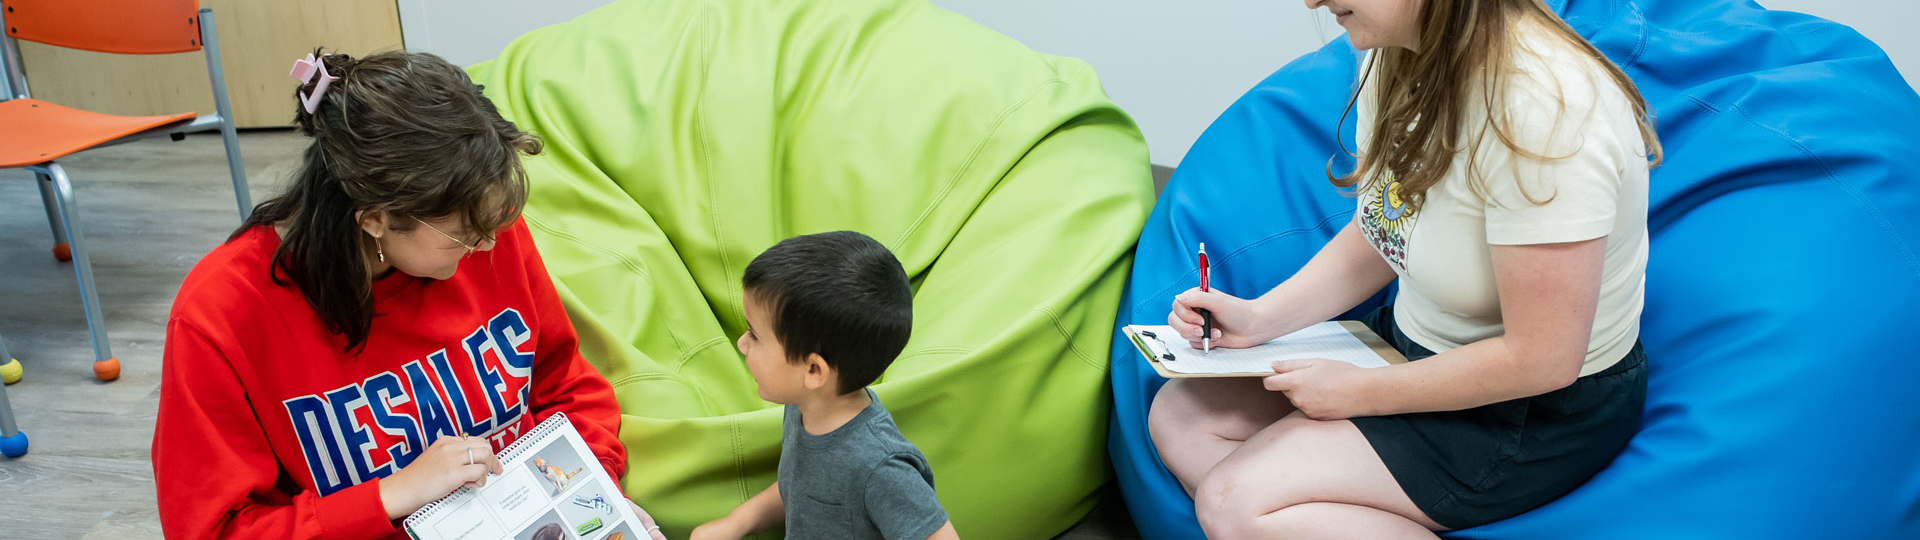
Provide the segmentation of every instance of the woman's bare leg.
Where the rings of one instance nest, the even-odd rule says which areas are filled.
[[[1150,435],[1163,462],[1191,495],[1203,476],[1244,441],[1295,410],[1282,394],[1265,390],[1261,385],[1261,378],[1208,378],[1176,379],[1168,382],[1156,395],[1149,412]]]
[[[1433,530],[1444,530],[1410,500],[1357,427],[1350,421],[1315,421],[1296,412],[1253,435],[1206,473],[1195,490],[1196,512],[1208,537],[1215,540],[1310,538],[1434,538]]]
[[[1254,528],[1265,530],[1289,531],[1290,536],[1261,537],[1277,539],[1285,538],[1336,539],[1437,539],[1434,532],[1411,520],[1387,511],[1364,506],[1336,503],[1314,502],[1294,505],[1258,518]]]

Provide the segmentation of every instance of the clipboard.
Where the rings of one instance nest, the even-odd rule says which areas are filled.
[[[1161,377],[1170,379],[1183,378],[1265,377],[1273,374],[1271,370],[1222,373],[1193,373],[1171,370],[1163,363],[1162,358],[1155,356],[1132,324],[1122,327],[1122,332],[1126,334],[1140,355],[1146,360]],[[1406,363],[1407,359],[1382,338],[1359,321],[1336,321],[1339,327],[1349,333],[1371,352],[1389,365]],[[1287,335],[1275,340],[1275,342],[1286,340]]]

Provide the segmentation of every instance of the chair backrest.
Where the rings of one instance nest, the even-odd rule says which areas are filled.
[[[120,54],[159,54],[197,51],[202,48],[197,0],[0,0],[8,37],[68,48]]]

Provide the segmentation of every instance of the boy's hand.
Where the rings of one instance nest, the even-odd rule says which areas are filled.
[[[649,538],[653,540],[667,540],[654,519],[643,509],[629,499],[628,501],[630,508],[639,519],[640,525],[646,529]]]
[[[745,536],[746,531],[727,517],[698,526],[690,535],[690,540],[739,540]]]

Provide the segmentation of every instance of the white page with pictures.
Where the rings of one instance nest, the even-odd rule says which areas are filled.
[[[409,535],[417,540],[645,540],[649,535],[616,486],[564,414],[553,415],[500,454],[503,473],[488,476],[485,487],[464,488],[414,513],[404,524]]]
[[[1213,348],[1210,353],[1194,348],[1169,326],[1130,325],[1155,356],[1173,354],[1173,360],[1162,359],[1160,364],[1170,371],[1192,374],[1216,374],[1272,372],[1272,362],[1284,360],[1320,358],[1344,362],[1367,368],[1389,366],[1388,362],[1337,321],[1330,321],[1317,324],[1257,346],[1241,349]]]

